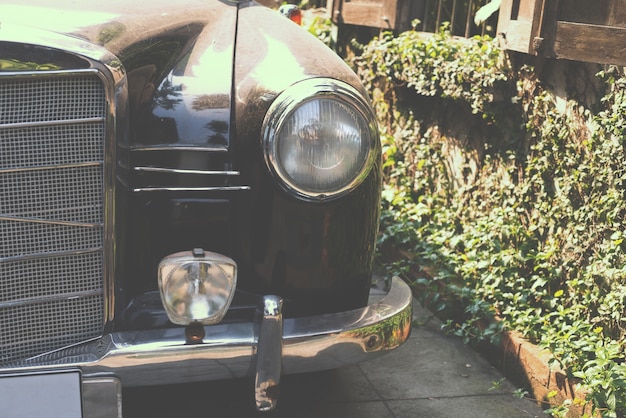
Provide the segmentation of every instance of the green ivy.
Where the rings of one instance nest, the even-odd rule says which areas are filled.
[[[333,24],[330,18],[323,16],[314,16],[310,23],[309,21],[306,27],[307,31],[320,40],[330,48],[336,50],[337,45],[336,41],[337,35],[337,28]]]
[[[522,332],[533,341],[550,349],[556,362],[572,376],[580,379],[596,412],[607,418],[626,415],[626,200],[626,79],[617,68],[608,68],[596,76],[606,93],[594,110],[571,99],[564,110],[557,110],[554,99],[529,66],[513,67],[491,38],[477,37],[467,41],[454,38],[444,29],[431,37],[411,30],[397,36],[387,33],[367,44],[350,62],[372,94],[382,132],[385,178],[379,249],[390,270],[414,278],[423,303],[447,318],[446,327],[469,342],[498,339],[502,326]],[[480,136],[481,146],[461,144],[466,154],[450,163],[450,147],[458,136]],[[454,131],[457,119],[472,132]],[[557,416],[568,408],[565,404],[551,410]],[[403,251],[404,258],[394,257],[390,249]]]

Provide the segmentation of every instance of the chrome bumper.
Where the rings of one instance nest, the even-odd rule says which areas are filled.
[[[258,322],[218,324],[204,327],[204,337],[200,343],[186,344],[185,328],[113,333],[92,342],[35,358],[9,369],[0,369],[0,373],[32,372],[38,370],[65,369],[80,368],[85,382],[95,378],[115,377],[125,386],[143,386],[155,384],[171,384],[257,376],[257,406],[261,409],[272,409],[271,399],[264,399],[279,374],[291,374],[335,368],[369,359],[400,346],[409,337],[412,315],[412,294],[408,286],[399,278],[393,278],[389,293],[379,301],[363,308],[345,312],[282,320],[280,312],[276,311],[261,316]],[[275,331],[282,328],[282,334]]]

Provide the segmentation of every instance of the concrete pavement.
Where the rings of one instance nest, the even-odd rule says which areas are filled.
[[[490,417],[544,417],[542,411],[534,402],[514,396],[516,388],[482,357],[457,337],[445,335],[440,329],[440,321],[431,318],[423,325],[416,325],[407,343],[395,351],[372,361],[313,376],[285,376],[277,417],[372,418],[447,417],[481,418]],[[420,323],[433,316],[415,301],[414,305],[416,322]]]
[[[283,377],[278,410],[268,414],[254,413],[252,406],[253,389],[250,380],[239,380],[172,387],[161,387],[124,391],[124,417],[159,417],[186,416],[307,418],[319,417],[330,418],[402,418],[425,417],[429,418],[448,417],[480,418],[493,417],[544,417],[543,411],[531,401],[513,396],[515,387],[482,357],[458,338],[446,335],[440,329],[440,323],[415,301],[414,314],[415,321],[425,325],[415,325],[410,339],[399,349],[371,361],[326,372]]]

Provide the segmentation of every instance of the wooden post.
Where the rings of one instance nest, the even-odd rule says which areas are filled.
[[[500,8],[500,15],[497,31],[498,35],[502,37],[504,45],[507,49],[532,54],[536,54],[542,47],[542,41],[541,32],[543,11],[546,0],[502,0]]]

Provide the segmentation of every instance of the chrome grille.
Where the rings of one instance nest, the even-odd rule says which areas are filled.
[[[103,82],[93,73],[82,74],[47,73],[28,77],[0,76],[0,364],[31,357],[100,336],[104,320],[104,165],[106,100]]]
[[[43,80],[38,78],[18,80],[3,82],[0,92],[0,104],[2,104],[0,115],[0,124],[4,125],[18,123],[31,123],[52,122],[96,118],[104,116],[103,95],[101,83],[94,77],[60,77]]]

